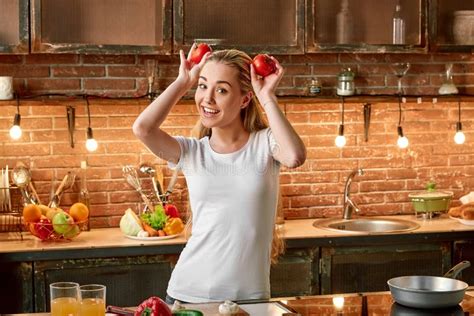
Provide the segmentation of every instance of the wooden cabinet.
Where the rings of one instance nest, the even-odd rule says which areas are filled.
[[[444,51],[472,51],[474,47],[474,2],[462,0],[432,0],[430,3],[429,18],[431,22],[429,30],[430,45],[433,50]]]
[[[284,255],[280,257],[278,263],[271,266],[271,296],[276,297],[314,295],[319,294],[319,248],[306,248],[304,249],[288,249]]]
[[[451,248],[450,243],[418,243],[416,244],[409,244],[378,246],[363,246],[328,248],[321,248],[321,294],[367,292],[388,290],[387,280],[394,277],[406,275],[433,275],[440,276],[451,267]]]
[[[62,53],[66,52],[77,53],[145,53],[149,54],[162,53],[171,53],[171,0],[142,0],[138,1],[130,0],[31,0],[31,13],[32,23],[31,32],[32,52],[39,53]]]
[[[474,285],[474,240],[465,240],[459,241],[454,242],[453,251],[453,257],[454,265],[464,260],[470,261],[472,266],[462,271],[462,272],[459,278],[464,281],[470,285]]]
[[[425,31],[426,27],[426,20],[427,2],[423,0],[387,0],[383,1],[375,0],[308,0],[306,11],[307,20],[306,33],[307,52],[330,51],[361,51],[366,52],[409,51],[414,52],[427,50]],[[395,28],[393,20],[395,14],[399,15],[400,22]],[[397,4],[399,9],[396,14]],[[395,32],[399,29],[400,33]]]
[[[28,29],[29,25],[28,12],[29,4],[28,0],[2,0],[0,3],[0,54],[10,53],[19,54],[24,54],[29,52],[29,38]]]
[[[34,312],[33,283],[33,273],[32,262],[10,262],[6,263],[0,263],[0,270],[1,281],[0,292],[0,314],[26,313],[30,313]]]
[[[265,52],[275,54],[302,54],[304,50],[304,23],[305,17],[304,10],[305,0],[278,0],[264,1],[242,0],[227,1],[217,0],[198,1],[192,0],[174,0],[174,51],[178,52],[181,48],[188,48],[196,40],[215,44],[217,48],[239,48],[250,54]]]
[[[44,312],[49,311],[49,284],[54,282],[67,281],[76,282],[82,285],[87,284],[106,284],[106,301],[108,305],[123,306],[136,306],[146,298],[152,296],[165,297],[168,283],[174,262],[176,262],[177,255],[156,255],[154,256],[143,256],[108,258],[63,260],[57,261],[39,261],[34,263],[34,299],[36,312]]]

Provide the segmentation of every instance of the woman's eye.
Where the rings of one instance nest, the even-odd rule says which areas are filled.
[[[226,93],[227,91],[227,90],[222,88],[218,88],[217,91],[219,93]]]
[[[206,85],[201,83],[202,84],[198,84],[198,88],[201,89],[206,89]]]

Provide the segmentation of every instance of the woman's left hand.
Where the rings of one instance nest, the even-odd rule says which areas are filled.
[[[275,62],[276,68],[275,72],[265,77],[262,77],[256,74],[253,64],[251,64],[251,80],[254,91],[259,100],[265,100],[269,97],[274,97],[276,89],[284,73],[284,69],[280,64],[277,59],[272,56],[269,57]]]

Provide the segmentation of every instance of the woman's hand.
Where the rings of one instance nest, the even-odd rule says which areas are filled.
[[[254,91],[257,97],[261,102],[265,102],[270,99],[275,99],[275,92],[278,85],[284,73],[284,69],[280,64],[277,59],[272,56],[269,57],[275,62],[276,68],[275,72],[265,77],[261,77],[256,74],[253,64],[251,64],[251,80]]]
[[[210,52],[206,53],[201,60],[199,64],[195,64],[189,60],[193,52],[196,48],[196,44],[194,43],[191,48],[188,54],[188,57],[186,58],[183,50],[180,50],[180,63],[179,72],[178,76],[176,80],[184,85],[189,88],[190,88],[196,84],[200,71],[210,54]]]

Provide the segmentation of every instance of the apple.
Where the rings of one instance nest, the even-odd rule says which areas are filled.
[[[58,233],[59,234],[64,234],[68,232],[72,228],[74,224],[74,220],[73,219],[70,215],[65,212],[58,212],[53,218],[52,222],[54,231]]]
[[[36,236],[42,240],[47,240],[50,235],[53,231],[53,226],[51,222],[48,218],[44,217],[42,217],[39,222],[34,223],[33,229]]]
[[[266,54],[259,54],[253,58],[253,65],[256,73],[261,76],[265,77],[275,72],[276,70],[276,65],[274,61]]]
[[[193,51],[189,60],[195,64],[199,64],[203,57],[207,52],[211,52],[212,50],[209,45],[208,45],[204,43],[201,43],[197,45]]]
[[[72,238],[79,234],[80,233],[80,229],[78,225],[77,224],[73,224],[69,230],[62,235],[66,238]]]

